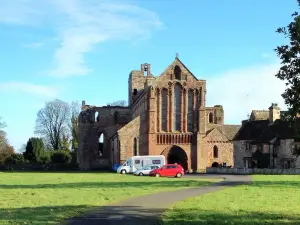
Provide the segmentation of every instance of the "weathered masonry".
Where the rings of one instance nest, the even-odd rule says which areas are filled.
[[[154,76],[151,72],[151,64],[142,64],[141,69],[131,71],[128,82],[128,107],[113,107],[109,106],[99,107],[87,105],[83,102],[80,116],[78,161],[82,169],[92,169],[108,167],[115,163],[125,162],[128,157],[136,155],[157,155],[162,154],[166,156],[168,163],[179,163],[186,169],[201,170],[207,167],[220,165],[233,166],[233,146],[232,139],[240,127],[236,125],[224,125],[224,111],[222,106],[206,107],[206,81],[197,79],[187,67],[176,57],[172,64],[159,76]]]

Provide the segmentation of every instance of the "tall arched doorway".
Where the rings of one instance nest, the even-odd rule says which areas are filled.
[[[170,148],[164,150],[162,154],[163,155],[165,156],[168,164],[172,164],[176,163],[181,165],[184,169],[184,170],[188,170],[188,158],[186,152],[180,147],[175,145]]]

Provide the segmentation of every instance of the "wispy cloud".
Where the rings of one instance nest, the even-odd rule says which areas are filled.
[[[140,38],[149,38],[153,29],[161,28],[162,24],[157,15],[153,12],[132,4],[125,0],[62,0],[14,0],[1,3],[0,12],[0,22],[10,24],[51,28],[56,35],[54,38],[59,41],[59,46],[54,51],[53,62],[54,66],[49,72],[50,75],[57,77],[67,77],[77,75],[87,75],[90,70],[86,64],[84,58],[84,54],[92,50],[94,46],[109,40],[124,40],[131,41]]]
[[[278,103],[281,109],[287,109],[283,99],[281,96],[286,87],[284,82],[275,77],[275,75],[280,66],[278,63],[261,66],[253,66],[251,67],[238,69],[226,72],[217,76],[207,78],[207,105],[215,105],[219,104],[223,105],[224,109],[225,120],[231,123],[240,123],[240,121],[247,118],[247,114],[251,112],[252,109],[265,110],[273,103]]]
[[[3,82],[1,83],[0,84],[0,92],[21,93],[32,94],[44,97],[49,97],[53,98],[57,96],[58,95],[58,91],[57,88],[46,86],[28,83],[18,82]]]

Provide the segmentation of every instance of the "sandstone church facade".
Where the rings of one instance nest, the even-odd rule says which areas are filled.
[[[142,64],[140,70],[131,71],[128,82],[128,107],[114,106],[107,106],[99,107],[88,105],[83,101],[79,121],[79,147],[77,153],[79,166],[83,169],[98,169],[108,167],[115,163],[124,163],[128,157],[139,155],[165,155],[168,163],[179,163],[187,170],[200,170],[220,164],[233,167],[233,138],[239,129],[240,125],[224,125],[224,111],[221,105],[206,107],[206,81],[197,79],[189,69],[182,62],[176,55],[175,59],[160,76],[154,76],[151,72],[151,64]],[[99,138],[103,134],[103,143],[99,143]]]

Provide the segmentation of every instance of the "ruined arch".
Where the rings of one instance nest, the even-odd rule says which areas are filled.
[[[180,147],[176,145],[174,145],[172,146],[167,148],[160,154],[163,155],[164,155],[168,164],[172,164],[176,163],[181,165],[184,169],[184,170],[188,170],[188,157],[185,151]]]
[[[211,166],[212,167],[214,168],[219,167],[219,163],[215,162],[213,162]]]

